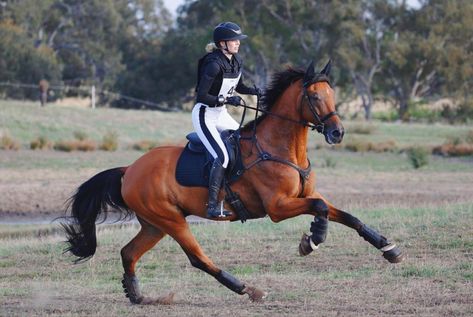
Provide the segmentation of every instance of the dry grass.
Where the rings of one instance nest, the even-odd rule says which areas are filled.
[[[465,205],[449,205],[444,208],[384,209],[355,213],[358,217],[395,240],[408,255],[407,261],[398,265],[389,264],[351,229],[332,223],[326,243],[313,255],[303,258],[297,256],[297,247],[301,232],[309,230],[311,217],[303,217],[272,225],[268,218],[243,224],[194,224],[192,230],[208,254],[216,264],[232,273],[245,282],[270,292],[264,303],[250,303],[246,297],[237,295],[217,283],[214,279],[192,267],[183,252],[173,240],[166,238],[152,251],[145,255],[139,265],[138,272],[144,293],[154,297],[177,292],[177,302],[170,306],[131,306],[121,290],[120,280],[122,272],[118,250],[138,231],[137,225],[99,227],[98,239],[100,244],[96,256],[89,262],[78,265],[70,265],[70,258],[62,254],[62,237],[54,231],[39,237],[4,237],[0,249],[0,315],[17,316],[72,316],[89,315],[100,316],[136,315],[197,316],[315,316],[381,316],[404,315],[429,316],[470,316],[473,311],[471,288],[473,281],[473,266],[471,260],[473,249],[473,207]]]
[[[0,137],[0,150],[13,150],[15,151],[19,150],[20,146],[20,143],[15,139],[7,132],[4,132]]]

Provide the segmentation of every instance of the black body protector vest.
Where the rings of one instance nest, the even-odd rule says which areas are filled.
[[[221,95],[225,98],[232,96],[235,90],[242,93],[247,93],[246,90],[250,89],[240,82],[242,71],[242,61],[238,54],[233,55],[233,57],[230,61],[219,49],[207,54],[200,59],[198,65],[198,77],[196,89],[197,95],[197,101],[213,107],[217,102],[219,96]]]

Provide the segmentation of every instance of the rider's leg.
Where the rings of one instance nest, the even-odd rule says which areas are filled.
[[[194,128],[203,143],[214,159],[209,178],[209,192],[208,217],[212,218],[219,217],[225,217],[231,215],[231,212],[219,210],[218,195],[220,191],[226,168],[228,164],[229,158],[224,144],[220,137],[220,134],[217,128],[223,108],[210,108],[202,104],[198,104],[194,107],[192,115]]]

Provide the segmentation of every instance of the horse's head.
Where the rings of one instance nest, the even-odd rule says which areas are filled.
[[[344,128],[338,115],[335,108],[335,100],[334,91],[331,86],[329,80],[329,76],[331,65],[330,60],[320,73],[315,73],[313,61],[309,66],[304,76],[303,83],[303,95],[301,112],[303,119],[314,124],[317,131],[324,134],[327,143],[332,144],[337,144],[342,141],[344,134]]]

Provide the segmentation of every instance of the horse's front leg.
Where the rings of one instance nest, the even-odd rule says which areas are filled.
[[[337,222],[345,225],[357,231],[359,235],[375,247],[382,252],[384,258],[386,258],[389,262],[394,263],[398,263],[404,260],[404,256],[399,248],[393,243],[389,242],[387,238],[380,234],[375,230],[369,227],[363,223],[357,218],[346,212],[336,208],[332,205],[330,203],[326,202],[329,211],[328,216],[329,220]]]
[[[304,214],[310,214],[314,215],[314,220],[311,224],[311,234],[310,236],[303,234],[301,243],[299,247],[299,253],[303,256],[308,254],[318,247],[319,244],[325,241],[327,233],[328,222],[329,207],[323,198],[317,194],[307,198],[276,197],[267,207],[267,213],[274,222],[278,222],[286,219]]]

